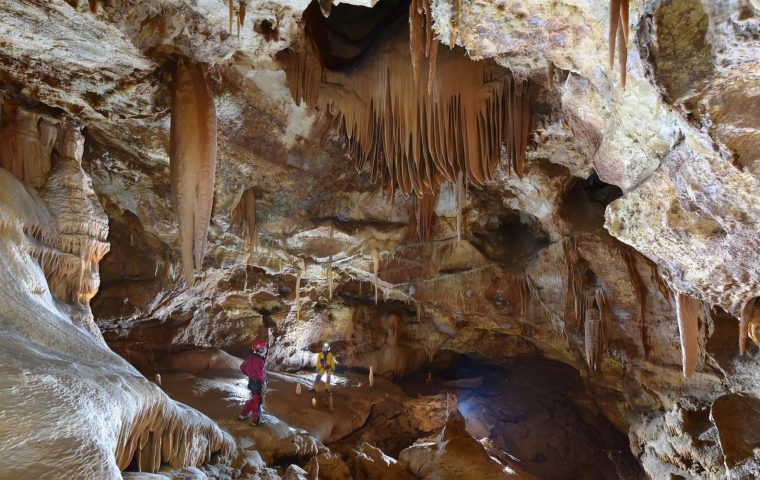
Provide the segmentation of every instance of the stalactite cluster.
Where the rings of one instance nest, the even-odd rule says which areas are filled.
[[[491,178],[500,159],[502,145],[506,144],[512,170],[519,176],[523,174],[525,153],[532,124],[534,87],[529,81],[516,81],[509,72],[492,61],[472,62],[460,48],[438,50],[433,34],[429,2],[415,0],[410,6],[409,22],[396,21],[384,28],[362,53],[361,61],[348,68],[345,60],[331,57],[327,24],[321,15],[313,15],[314,4],[304,13],[304,35],[297,48],[283,52],[279,57],[285,67],[291,92],[295,100],[329,113],[358,169],[369,166],[373,180],[390,192],[397,190],[406,195],[422,196],[435,193],[443,179],[455,183],[461,172],[467,182],[477,186]]]
[[[700,302],[687,294],[679,293],[677,300],[677,317],[680,335],[682,359],[683,373],[685,377],[689,377],[694,373],[699,356],[699,345],[698,336],[699,332],[698,319],[698,311],[700,306]]]
[[[618,53],[618,59],[621,77],[621,84],[624,89],[626,85],[627,69],[627,44],[629,36],[629,0],[610,0],[609,29],[609,36],[608,40],[609,48],[609,68],[613,69],[616,46]]]
[[[217,124],[214,100],[205,78],[204,67],[181,58],[177,65],[172,88],[172,103],[170,141],[170,171],[173,199],[179,225],[179,239],[184,276],[188,286],[194,286],[194,273],[201,269],[207,241],[207,232],[211,216],[214,191],[217,142]]]
[[[232,232],[242,237],[245,241],[249,254],[249,259],[252,257],[257,246],[258,236],[258,232],[256,222],[256,204],[254,189],[250,188],[245,190],[238,203],[233,210],[231,215],[230,226]]]

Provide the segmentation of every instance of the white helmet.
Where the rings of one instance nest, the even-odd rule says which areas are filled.
[[[330,350],[330,344],[328,342],[324,342],[322,346],[322,351],[327,352],[331,351]]]

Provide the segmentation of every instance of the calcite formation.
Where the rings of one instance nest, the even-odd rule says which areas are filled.
[[[1,471],[10,475],[62,476],[74,470],[89,478],[131,478],[142,472],[239,478],[376,478],[564,478],[598,474],[599,478],[757,478],[758,343],[760,339],[760,210],[758,86],[760,8],[754,0],[644,2],[515,0],[484,2],[449,0],[310,2],[214,0],[32,1],[0,1],[0,185],[0,298],[1,408],[9,420],[0,426]],[[235,402],[247,395],[235,366],[256,338],[268,338],[274,391],[264,414],[272,423],[255,432],[233,419]],[[329,340],[339,365],[333,402],[316,395],[283,395],[310,385],[317,349]],[[173,401],[136,369],[161,381],[173,398],[198,407],[204,414]]]

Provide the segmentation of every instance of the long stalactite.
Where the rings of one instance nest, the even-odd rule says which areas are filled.
[[[256,222],[256,208],[255,193],[253,189],[246,189],[241,197],[239,202],[233,210],[231,215],[230,226],[232,231],[242,237],[245,241],[249,255],[249,259],[253,256],[258,242],[258,232]]]
[[[625,88],[626,84],[627,70],[627,55],[628,49],[627,45],[629,34],[629,0],[610,0],[609,25],[608,47],[609,69],[613,69],[616,46],[617,48],[622,87]]]
[[[177,65],[172,86],[172,101],[170,143],[170,173],[173,199],[179,225],[179,241],[184,275],[188,286],[194,286],[194,273],[201,269],[207,242],[207,232],[211,216],[214,192],[217,142],[217,121],[214,100],[206,81],[204,67],[185,59],[180,59]]]
[[[679,293],[677,299],[677,315],[680,337],[682,360],[682,367],[684,376],[689,377],[694,373],[699,356],[699,345],[698,336],[699,332],[698,321],[698,313],[700,302],[696,299],[684,293]]]

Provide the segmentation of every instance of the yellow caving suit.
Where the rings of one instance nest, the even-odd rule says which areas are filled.
[[[331,376],[335,369],[335,358],[331,351],[326,354],[323,352],[319,352],[317,359],[317,374],[314,383],[314,389],[316,385],[321,382],[322,375],[326,374],[326,378],[327,390],[330,391]]]

